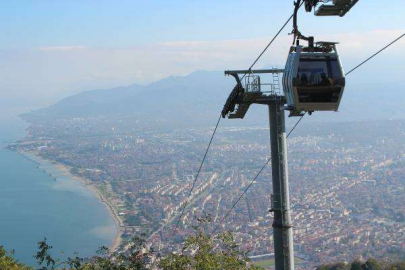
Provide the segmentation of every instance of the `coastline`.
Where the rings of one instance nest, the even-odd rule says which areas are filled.
[[[117,252],[122,242],[123,227],[124,227],[122,222],[118,216],[118,214],[112,205],[96,187],[90,183],[89,182],[88,180],[84,180],[83,178],[75,176],[93,195],[103,204],[112,218],[114,222],[116,229],[116,235],[113,240],[109,248],[111,252]],[[65,170],[71,174],[69,170],[66,166],[59,164],[57,165],[62,169],[60,170]]]
[[[17,152],[25,157],[31,161],[35,162],[39,167],[42,163],[49,162],[54,164],[58,171],[66,175],[73,181],[77,181],[91,193],[99,202],[103,204],[106,209],[113,220],[116,228],[115,236],[109,246],[109,250],[112,252],[117,252],[122,242],[122,238],[123,230],[124,226],[121,220],[118,216],[117,212],[113,206],[97,188],[88,179],[72,174],[70,170],[71,168],[65,165],[56,162],[51,160],[48,160],[38,156],[34,152],[30,152],[18,150]],[[56,180],[57,180],[50,172],[42,168],[45,172],[49,174]]]

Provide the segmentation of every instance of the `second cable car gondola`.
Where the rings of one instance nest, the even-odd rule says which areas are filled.
[[[283,86],[287,103],[287,107],[291,112],[291,116],[300,115],[304,112],[325,111],[337,111],[342,97],[345,85],[345,76],[336,47],[337,43],[331,42],[318,42],[313,45],[305,47],[299,45],[291,47],[285,68],[283,78]]]

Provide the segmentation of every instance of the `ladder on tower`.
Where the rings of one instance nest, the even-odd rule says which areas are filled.
[[[277,73],[272,73],[273,84],[272,85],[272,94],[275,95],[279,95],[281,94],[280,87],[280,83],[279,74]]]

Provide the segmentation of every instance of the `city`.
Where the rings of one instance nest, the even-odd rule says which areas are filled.
[[[112,207],[119,220],[123,239],[121,247],[134,235],[147,234],[148,244],[159,251],[179,249],[184,237],[192,232],[196,217],[207,214],[212,217],[212,225],[206,231],[211,232],[269,157],[269,131],[265,126],[239,127],[225,127],[219,131],[182,219],[178,233],[172,237],[175,224],[186,199],[211,132],[211,128],[167,129],[153,129],[140,125],[135,121],[115,120],[104,117],[84,117],[50,121],[42,121],[31,123],[28,137],[10,147],[17,151],[30,152],[68,167],[72,173],[86,180],[89,185],[95,186]],[[405,142],[403,121],[348,122],[333,124],[311,122],[298,128],[288,140],[289,169],[295,253],[303,266],[340,261],[350,261],[357,258],[400,258],[405,251],[405,200],[404,196],[405,152],[402,146]],[[220,225],[219,232],[229,230],[235,233],[237,242],[253,256],[273,253],[271,205],[271,171],[269,165],[227,219]],[[310,116],[303,121],[311,121]]]

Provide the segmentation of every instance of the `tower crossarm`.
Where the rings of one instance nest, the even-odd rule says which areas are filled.
[[[236,81],[236,85],[230,94],[226,102],[222,111],[222,117],[228,116],[229,119],[243,119],[245,116],[251,104],[261,104],[266,105],[274,103],[284,99],[279,90],[276,93],[275,89],[280,89],[278,77],[278,74],[283,73],[285,69],[267,69],[253,70],[233,70],[225,71],[225,75],[229,75],[234,77]],[[271,83],[263,83],[259,75],[277,75],[275,76],[270,76],[272,79]],[[267,87],[269,91],[264,90]],[[273,79],[277,77],[277,80]]]

